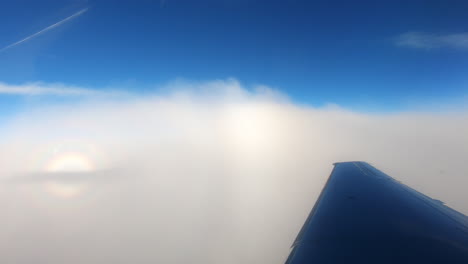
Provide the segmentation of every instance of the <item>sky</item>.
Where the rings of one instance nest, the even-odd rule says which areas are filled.
[[[468,53],[466,26],[468,22],[464,12],[468,6],[465,1],[360,1],[351,3],[346,1],[274,1],[220,0],[198,1],[171,0],[159,1],[65,1],[5,1],[1,11],[0,47],[6,47],[78,12],[83,13],[52,29],[0,53],[0,76],[3,83],[14,84],[39,81],[49,83],[60,83],[97,89],[119,86],[137,92],[152,90],[175,79],[206,80],[236,78],[248,84],[262,84],[282,90],[299,103],[318,105],[333,103],[362,110],[387,111],[410,108],[416,103],[429,103],[442,100],[449,103],[454,98],[466,96]]]
[[[284,263],[293,242],[336,162],[358,160],[366,161],[404,183],[467,215],[468,153],[468,74],[468,23],[465,12],[468,7],[467,1],[255,1],[239,0],[83,1],[79,0],[37,1],[4,1],[0,10],[0,206],[3,218],[0,228],[0,262],[5,263],[229,263]]]

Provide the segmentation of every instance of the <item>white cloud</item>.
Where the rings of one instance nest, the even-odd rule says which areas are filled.
[[[247,91],[236,79],[200,83],[176,82],[168,86],[173,92],[163,96],[100,101],[68,105],[49,106],[23,114],[2,128],[3,134],[0,140],[0,178],[5,180],[0,186],[0,206],[3,218],[0,228],[0,243],[4,250],[0,256],[0,262],[21,264],[35,262],[58,263],[283,263],[289,251],[289,247],[303,223],[332,168],[333,161],[366,160],[401,181],[466,213],[468,209],[466,187],[468,183],[466,161],[468,154],[468,113],[427,113],[369,114],[352,112],[338,107],[316,108],[296,105],[267,87]]]
[[[433,34],[418,32],[410,32],[399,35],[395,40],[395,43],[397,46],[430,50],[428,49],[443,48],[468,49],[468,33],[441,34]]]
[[[49,84],[38,82],[28,83],[17,85],[13,85],[0,82],[0,95],[4,94],[7,95],[34,96],[46,95],[53,96],[105,96],[122,94],[124,93],[113,91],[106,91],[106,92],[83,88],[71,86],[60,84]]]

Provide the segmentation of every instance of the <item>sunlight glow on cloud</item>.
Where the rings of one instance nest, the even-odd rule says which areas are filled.
[[[74,153],[71,152],[58,155],[49,162],[46,167],[46,172],[53,174],[58,174],[62,173],[62,178],[67,177],[67,173],[88,173],[94,171],[94,166],[91,160],[82,153]],[[68,183],[65,178],[62,183],[59,177],[55,181],[51,180],[45,182],[45,188],[51,193],[60,197],[69,198],[74,197],[80,194],[85,188],[85,183]]]
[[[89,172],[94,169],[91,161],[84,155],[80,153],[66,153],[54,158],[47,166],[46,170],[49,172]]]
[[[289,248],[320,192],[332,168],[332,162],[351,160],[366,160],[399,180],[463,212],[468,212],[466,187],[468,183],[466,161],[468,154],[468,112],[433,113],[429,112],[408,112],[388,114],[357,113],[336,106],[320,108],[296,105],[279,93],[265,86],[248,89],[234,79],[205,82],[176,81],[168,85],[172,91],[168,94],[103,101],[98,98],[84,102],[43,106],[21,114],[2,128],[4,136],[0,137],[0,207],[4,216],[0,231],[0,243],[8,246],[0,258],[5,263],[27,264],[33,260],[46,263],[91,263],[283,263],[289,252]]]

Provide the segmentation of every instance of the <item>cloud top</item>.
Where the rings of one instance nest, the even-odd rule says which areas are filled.
[[[468,112],[446,113],[409,112],[382,115],[359,113],[336,107],[317,108],[294,104],[270,88],[264,86],[247,88],[234,79],[205,82],[178,81],[169,84],[167,94],[114,100],[92,100],[78,103],[43,106],[22,114],[2,129],[4,134],[0,138],[0,207],[4,216],[0,228],[0,243],[8,249],[0,255],[0,262],[21,264],[30,262],[62,263],[283,263],[289,252],[289,248],[312,207],[336,161],[365,160],[407,184],[466,213],[468,209],[466,158],[468,154]]]

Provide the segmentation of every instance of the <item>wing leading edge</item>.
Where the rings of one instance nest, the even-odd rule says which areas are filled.
[[[336,164],[314,207],[292,246],[292,250],[285,264],[322,263],[412,263],[468,263],[468,217],[444,205],[439,201],[430,198],[393,179],[365,162],[345,162]]]

